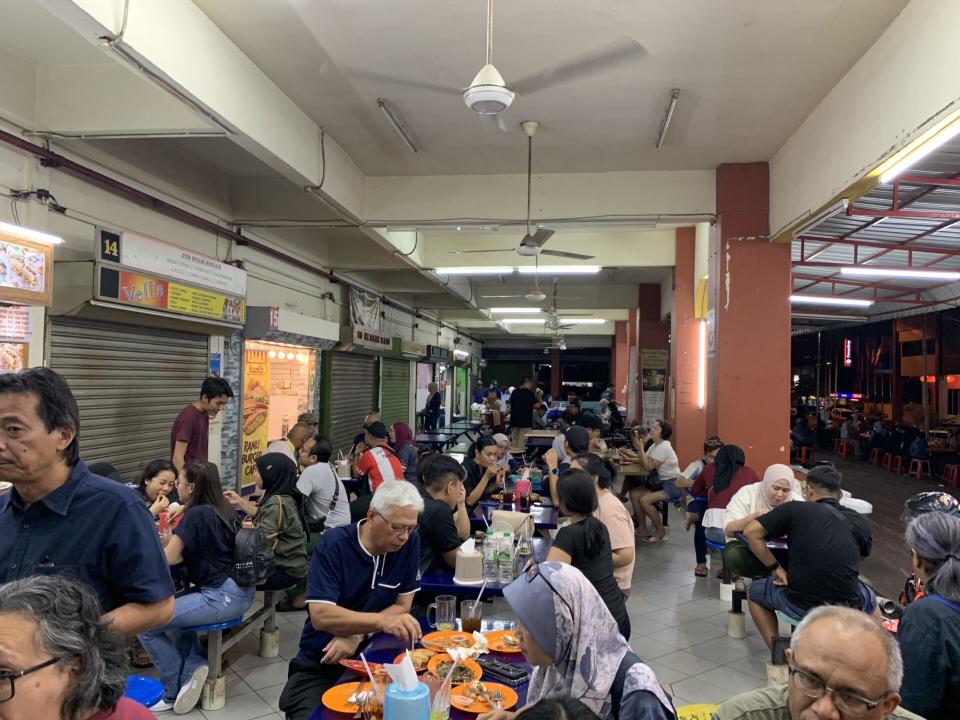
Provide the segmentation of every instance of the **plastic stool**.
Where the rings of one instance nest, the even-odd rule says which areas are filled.
[[[922,479],[925,473],[929,478],[930,474],[930,464],[928,460],[916,459],[911,459],[910,469],[908,475],[912,477],[916,477],[918,479]]]
[[[185,630],[208,633],[207,657],[209,670],[208,676],[201,698],[201,708],[205,710],[214,710],[223,708],[225,704],[225,680],[222,674],[223,638],[223,631],[241,625],[243,618],[239,617],[219,623],[186,627]]]
[[[844,459],[848,459],[850,448],[849,444],[843,441],[838,441],[838,445],[836,449],[836,453],[840,458]]]
[[[812,446],[802,446],[799,450],[798,456],[799,464],[811,464],[814,460],[814,451]]]
[[[730,575],[725,565],[723,565],[723,552],[726,545],[708,540],[706,540],[706,547],[710,557],[710,569],[708,575],[708,594],[713,595],[709,589],[710,585],[715,581],[716,569],[714,562],[715,558],[721,565],[723,575],[722,582],[726,584],[731,584]],[[719,598],[719,586],[716,593]]]
[[[887,471],[891,470],[893,459],[893,454],[889,452],[885,452],[883,456],[882,464],[882,468]]]
[[[953,487],[960,485],[960,465],[954,464],[950,464],[945,466],[943,475],[943,479],[946,486]]]
[[[882,452],[880,448],[874,448],[870,450],[869,458],[868,462],[872,465],[876,466],[880,464]]]
[[[155,678],[143,676],[128,676],[125,687],[124,696],[142,705],[148,709],[163,699],[163,686],[161,682]]]
[[[895,455],[892,465],[890,469],[899,475],[902,475],[904,471],[903,464],[903,455]]]

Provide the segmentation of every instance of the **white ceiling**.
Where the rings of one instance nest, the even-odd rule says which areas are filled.
[[[0,47],[25,60],[45,64],[83,64],[108,62],[107,58],[99,49],[38,4],[24,0],[0,0]]]
[[[635,45],[636,51],[611,68],[519,97],[503,116],[511,135],[466,109],[456,91],[466,86],[482,64],[485,2],[477,0],[455,2],[360,0],[194,0],[212,20],[298,104],[340,142],[367,175],[522,172],[525,164],[524,142],[516,126],[523,119],[541,120],[536,168],[544,172],[711,168],[723,162],[767,160],[906,4],[907,0],[692,0],[642,3],[631,0],[530,0],[494,3],[494,62],[509,85],[600,49]],[[393,102],[423,149],[416,157],[404,148],[375,106],[377,96]],[[666,146],[658,153],[653,146],[671,89],[682,92]],[[443,92],[391,80],[444,88]]]

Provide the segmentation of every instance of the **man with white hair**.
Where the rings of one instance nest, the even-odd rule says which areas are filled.
[[[736,696],[721,704],[713,716],[713,720],[871,720],[903,719],[924,720],[899,706],[903,667],[898,642],[869,616],[859,610],[836,606],[822,606],[809,612],[792,635],[790,648],[786,653],[790,676],[788,685],[763,688]]]
[[[417,534],[418,518],[425,505],[414,484],[404,481],[382,483],[374,494],[365,518],[357,523],[334,528],[324,533],[316,545],[307,576],[306,600],[309,616],[304,625],[297,657],[290,663],[287,682],[280,699],[280,707],[291,720],[306,719],[320,704],[323,693],[335,684],[342,672],[339,660],[355,656],[366,636],[385,631],[411,646],[421,635],[420,624],[410,613],[414,596],[419,589],[420,540]]]

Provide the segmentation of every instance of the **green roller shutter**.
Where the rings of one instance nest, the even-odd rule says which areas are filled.
[[[406,360],[387,358],[382,358],[381,388],[381,414],[383,422],[388,426],[396,421],[411,422],[410,403],[411,376],[410,362]]]
[[[470,412],[470,403],[468,395],[470,389],[468,383],[468,376],[466,368],[460,367],[455,368],[455,385],[454,389],[455,399],[454,403],[453,414],[459,416],[469,416]]]
[[[354,437],[360,432],[364,416],[376,409],[374,395],[376,380],[376,357],[333,351],[330,355],[329,428],[329,436],[336,458],[338,449],[346,453],[350,451]]]

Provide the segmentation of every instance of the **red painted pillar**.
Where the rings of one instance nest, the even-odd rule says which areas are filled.
[[[674,426],[673,445],[683,466],[701,456],[703,440],[706,436],[706,409],[698,407],[700,335],[700,321],[695,316],[695,295],[697,279],[695,273],[696,230],[692,226],[676,229],[673,306],[671,312],[671,336],[670,373],[675,400],[672,419]]]
[[[611,381],[615,385],[617,402],[623,406],[627,401],[627,391],[629,380],[629,349],[627,327],[627,321],[616,321],[613,354],[613,364]]]
[[[706,432],[717,432],[725,442],[737,444],[745,450],[748,464],[761,474],[769,464],[789,462],[790,310],[789,306],[791,250],[789,244],[774,244],[769,241],[769,172],[767,163],[725,164],[717,169],[717,226],[710,243],[710,301],[714,322],[714,355],[710,364]]]
[[[661,293],[659,284],[640,284],[638,291],[637,353],[643,350],[669,350],[669,330],[666,324],[661,321],[661,309],[660,305]],[[663,403],[656,413],[656,417],[643,417],[643,423],[647,425],[667,415],[666,400],[666,393],[664,393]],[[642,390],[640,377],[637,381],[637,394],[638,398],[635,416],[639,419],[642,415]],[[637,361],[638,373],[642,363],[638,357]]]
[[[551,374],[550,393],[555,401],[560,400],[562,367],[561,369],[561,357],[559,349],[553,348],[550,351]]]

